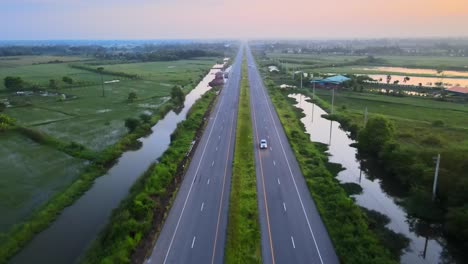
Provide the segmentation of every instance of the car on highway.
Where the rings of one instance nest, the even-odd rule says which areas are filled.
[[[260,142],[259,146],[261,150],[262,149],[266,149],[267,147],[267,143],[266,139],[261,139]]]

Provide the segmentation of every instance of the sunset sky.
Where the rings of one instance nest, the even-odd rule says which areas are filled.
[[[295,0],[235,0],[229,1],[213,0],[34,0],[0,0],[0,39],[145,39],[178,38],[338,38],[409,37],[448,36],[461,36],[468,37],[468,0]]]

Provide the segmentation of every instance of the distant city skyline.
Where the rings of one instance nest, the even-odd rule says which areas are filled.
[[[468,0],[329,0],[325,1],[307,0],[290,0],[286,1],[266,0],[241,0],[224,2],[220,0],[105,0],[98,1],[87,0],[0,0],[0,40],[69,39],[208,39],[223,38],[320,38],[397,38],[420,37],[468,37]]]

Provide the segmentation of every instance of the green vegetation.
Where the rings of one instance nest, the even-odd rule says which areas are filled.
[[[1,153],[0,163],[7,173],[6,182],[0,181],[0,191],[3,203],[0,207],[0,214],[9,216],[2,218],[0,233],[0,262],[6,261],[39,232],[48,226],[66,206],[70,205],[85,191],[91,187],[96,177],[103,175],[112,163],[125,151],[138,145],[137,139],[147,134],[155,123],[174,107],[170,97],[171,88],[175,85],[183,85],[182,91],[187,94],[206,73],[210,66],[214,64],[214,59],[193,60],[190,65],[181,65],[180,69],[162,67],[155,62],[145,68],[149,71],[159,68],[161,72],[149,78],[125,79],[104,85],[106,96],[102,97],[101,77],[98,73],[85,70],[75,69],[64,63],[48,63],[31,65],[25,62],[8,64],[1,57],[0,62],[1,71],[0,96],[3,112],[0,118],[0,128],[2,135],[1,144],[8,147],[9,153]],[[21,78],[24,90],[34,88],[34,92],[28,92],[23,95],[17,95],[3,89],[5,76],[17,76]],[[128,135],[124,121],[128,118],[134,118],[139,122]],[[114,80],[114,76],[103,73],[103,81]],[[128,93],[134,93],[139,96],[128,102]],[[3,141],[9,139],[15,144],[4,145]],[[34,57],[27,61],[43,61]],[[37,156],[37,161],[30,159]]]
[[[171,91],[171,99],[174,103],[176,105],[182,105],[185,100],[185,95],[182,89],[178,86],[174,86]]]
[[[177,128],[171,136],[171,142],[169,147],[164,153],[157,164],[153,165],[133,186],[130,194],[113,213],[110,222],[94,243],[83,260],[84,263],[129,263],[134,258],[143,258],[145,253],[141,256],[132,256],[138,248],[145,248],[140,252],[146,252],[152,244],[143,242],[146,240],[153,241],[157,235],[168,211],[172,200],[176,193],[190,158],[187,154],[195,137],[199,135],[204,127],[204,118],[208,115],[216,97],[215,91],[209,91],[195,103],[189,112],[186,120],[178,124]]]
[[[3,263],[4,257],[4,250],[7,250],[7,246],[2,243],[8,240],[12,240],[11,233],[6,233],[12,226],[28,217],[31,211],[35,211],[36,207],[47,202],[48,197],[56,195],[56,189],[61,189],[67,186],[78,177],[87,163],[85,160],[75,158],[51,147],[37,143],[26,137],[13,131],[10,131],[5,133],[1,132],[0,141],[0,166],[2,170],[0,181],[0,211],[2,216],[0,219],[0,233],[5,234],[0,236],[0,263]],[[33,225],[23,226],[26,229],[34,228]]]
[[[240,95],[236,135],[236,140],[230,197],[227,239],[225,247],[225,263],[261,263],[261,254],[260,231],[258,216],[256,185],[256,177],[254,159],[254,153],[252,148],[253,142],[252,134],[253,136],[250,108],[249,89],[246,65],[246,61],[244,61],[242,71],[241,90]]]
[[[287,92],[283,93],[276,88],[276,84],[271,79],[267,78],[266,82],[269,92],[271,98],[282,123],[289,141],[298,161],[307,184],[329,233],[341,262],[350,263],[395,263],[399,256],[391,256],[390,252],[381,245],[375,233],[370,231],[370,225],[368,219],[347,195],[333,176],[326,168],[327,156],[316,147],[309,139],[300,120],[304,116],[301,112],[293,107],[287,100]]]
[[[459,256],[467,260],[468,220],[466,212],[468,197],[468,137],[468,110],[465,97],[448,97],[443,91],[438,98],[431,96],[434,91],[427,91],[426,96],[408,96],[400,91],[401,87],[394,84],[395,94],[370,93],[362,86],[357,78],[345,89],[335,89],[335,114],[325,117],[339,122],[343,128],[351,132],[351,137],[360,139],[360,155],[367,161],[363,165],[369,168],[369,175],[380,178],[382,187],[398,184],[398,192],[385,189],[393,196],[398,197],[411,219],[410,228],[418,235],[438,239],[443,233],[448,240],[448,255]],[[286,84],[299,86],[299,79],[291,80],[291,74],[296,70],[318,73],[366,74],[379,73],[386,82],[386,75],[394,75],[387,70],[397,70],[408,81],[424,85],[422,76],[440,76],[444,71],[453,70],[463,72],[449,74],[465,76],[468,70],[466,59],[460,56],[383,56],[377,55],[365,57],[333,55],[270,53],[263,53],[259,60],[264,67],[273,64],[279,65],[282,72],[270,75],[277,85]],[[330,112],[331,90],[317,88],[315,103]],[[432,202],[432,188],[435,166],[433,159],[439,152],[441,156],[440,168],[436,199]],[[306,89],[294,91],[312,97],[312,92],[305,80]],[[372,128],[364,129],[364,112],[367,107],[368,119]],[[375,66],[404,67],[413,69],[399,69],[375,68]],[[378,122],[387,127],[385,134],[381,126],[373,126],[372,122]],[[457,83],[445,76],[444,82]],[[460,254],[451,254],[455,247]],[[377,49],[369,54],[381,54]],[[433,73],[425,71],[419,69],[433,69]],[[373,138],[375,134],[379,134],[384,138]],[[377,232],[378,236],[382,237],[383,232]],[[396,82],[389,77],[390,84]],[[370,72],[363,68],[372,68]],[[395,243],[402,242],[396,238]],[[431,51],[437,53],[437,49]],[[383,236],[389,238],[393,236]]]
[[[467,66],[466,58],[462,57],[438,56],[391,56],[385,55],[381,56],[377,56],[372,60],[368,60],[370,57],[354,55],[305,54],[271,53],[267,53],[267,57],[287,63],[289,67],[301,67],[302,70],[304,67],[319,68],[323,68],[327,67],[327,70],[334,70],[344,71],[348,73],[353,73],[342,68],[342,66],[358,65],[381,66],[403,67],[412,68],[434,69],[434,68],[442,70],[454,70],[467,71]],[[348,70],[353,69],[350,66]],[[363,60],[367,59],[367,63]]]
[[[335,106],[346,106],[345,109],[335,107],[335,114],[328,117],[338,121],[357,135],[360,153],[383,170],[382,181],[390,180],[399,184],[399,188],[403,193],[403,204],[410,216],[419,218],[421,223],[415,225],[421,225],[425,222],[442,224],[442,229],[432,233],[444,233],[449,237],[449,242],[459,248],[466,247],[467,235],[459,230],[468,229],[468,220],[466,214],[461,213],[466,207],[468,188],[468,140],[466,136],[468,132],[468,109],[465,104],[460,104],[415,97],[397,97],[374,94],[345,91],[335,92]],[[441,153],[441,159],[436,202],[432,202],[432,188],[435,165],[432,158]],[[331,92],[317,89],[316,94],[319,98],[316,102],[325,109],[330,110]],[[363,130],[364,119],[363,110],[366,106],[369,113],[368,126]],[[311,96],[311,91],[304,91],[307,95]],[[374,126],[374,121],[382,124]],[[416,231],[421,230],[415,226]]]

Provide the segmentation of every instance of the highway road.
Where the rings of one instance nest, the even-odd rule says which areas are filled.
[[[232,167],[239,96],[243,48],[241,48],[234,61],[229,77],[220,94],[204,133],[198,145],[175,200],[154,248],[146,263],[223,263],[227,224]]]
[[[339,262],[331,241],[308,190],[304,179],[275,110],[267,94],[250,49],[247,49],[248,74],[250,89],[251,111],[254,135],[257,185],[257,192],[261,230],[262,253],[263,263],[307,263],[330,264]],[[258,149],[260,139],[267,139],[268,149]]]

